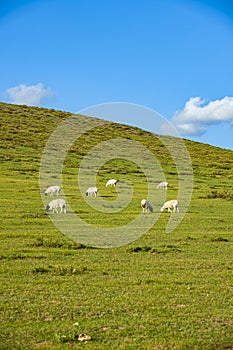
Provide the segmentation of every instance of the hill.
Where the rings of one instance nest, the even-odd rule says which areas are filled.
[[[1,138],[0,142],[1,170],[1,287],[2,297],[1,320],[1,349],[57,349],[80,348],[78,334],[87,332],[93,339],[84,345],[86,349],[226,349],[232,347],[232,266],[233,152],[187,140],[182,141],[188,152],[180,153],[175,138],[156,135],[136,128],[83,116],[75,117],[81,132],[70,123],[72,113],[46,109],[0,103]],[[50,180],[62,181],[62,194],[69,204],[68,214],[53,216],[45,213],[45,205],[50,199],[42,194]],[[89,236],[86,244],[86,227],[83,222],[95,227],[97,232],[111,232],[119,227],[126,227],[123,232],[126,239],[119,232],[110,239],[113,248],[107,249],[92,247],[93,237]],[[179,215],[159,212],[164,200],[181,197]],[[67,122],[71,137],[70,144],[64,155],[62,150],[68,140],[58,132],[60,143],[48,145],[48,141]],[[95,203],[93,198],[82,198],[86,188],[95,177],[100,196]],[[149,195],[155,211],[141,216],[140,200]],[[72,222],[78,234],[74,242],[68,231],[61,233],[59,224],[65,220],[65,228]],[[156,190],[156,182],[165,178],[169,183],[168,192]],[[121,180],[116,188],[106,188],[105,183],[111,176]],[[181,218],[170,232],[166,232],[169,222]],[[185,203],[186,190],[191,196],[191,203]],[[138,235],[138,228],[147,228],[142,235]],[[71,220],[75,217],[80,217],[79,225]],[[62,171],[55,167],[58,162],[62,163]],[[83,178],[77,175],[81,166]],[[106,145],[112,147],[106,155]],[[93,122],[94,128],[87,129]],[[144,164],[148,174],[143,171]],[[151,165],[150,159],[156,159]]]

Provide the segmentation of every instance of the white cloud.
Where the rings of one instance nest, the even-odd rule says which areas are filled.
[[[34,85],[29,85],[21,84],[17,86],[13,87],[7,89],[6,93],[10,99],[11,103],[19,104],[23,104],[27,105],[36,106],[40,105],[44,100],[53,96],[54,95],[51,89],[49,88],[45,88],[43,84],[39,83]]]
[[[171,121],[175,126],[181,135],[192,136],[198,136],[204,134],[207,130],[208,125],[215,125],[221,123],[226,123],[231,127],[233,124],[233,97],[227,96],[219,100],[212,101],[206,104],[204,100],[199,97],[193,97],[188,100],[185,105],[184,109],[175,113],[172,118]]]

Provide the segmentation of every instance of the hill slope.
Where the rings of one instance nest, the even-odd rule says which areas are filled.
[[[95,118],[95,129],[84,133],[69,149],[64,160],[62,172],[62,196],[66,197],[73,212],[86,222],[103,230],[129,224],[141,213],[140,200],[148,195],[148,183],[152,179],[144,174],[139,164],[127,159],[128,148],[124,149],[126,156],[116,160],[113,153],[96,171],[96,179],[99,190],[99,198],[105,199],[101,211],[94,207],[94,198],[83,199],[78,183],[77,171],[84,158],[92,149],[109,140],[123,138],[135,144],[140,143],[155,156],[161,168],[155,176],[167,179],[169,186],[167,193],[156,191],[156,182],[152,180],[154,213],[145,215],[146,224],[156,216],[156,221],[145,234],[136,240],[128,238],[131,243],[112,249],[93,249],[70,239],[59,231],[45,212],[43,186],[40,182],[41,159],[49,137],[63,122],[71,118],[71,113],[39,108],[0,103],[1,138],[0,142],[1,170],[1,288],[3,299],[1,314],[1,349],[31,349],[36,348],[63,349],[80,346],[77,335],[81,333],[90,334],[93,339],[84,346],[89,349],[216,349],[231,348],[233,342],[232,329],[232,272],[233,224],[232,220],[233,198],[232,184],[233,174],[233,152],[194,142],[183,140],[191,157],[194,180],[191,202],[183,219],[172,233],[166,233],[165,229],[171,216],[167,213],[159,213],[160,206],[165,198],[176,198],[179,194],[179,186],[186,175],[184,170],[179,178],[176,162],[165,145],[175,143],[174,139],[163,137],[135,128],[114,123],[103,123]],[[113,176],[120,180],[119,190],[105,187],[106,180]],[[132,196],[127,204],[127,195],[122,198],[125,208],[121,210],[121,193],[126,189]],[[79,115],[79,121],[88,126],[94,119]],[[51,173],[56,182],[61,174]],[[180,214],[184,208],[181,201]],[[74,326],[74,322],[79,322],[79,326]]]

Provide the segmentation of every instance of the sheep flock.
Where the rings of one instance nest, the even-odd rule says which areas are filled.
[[[67,204],[65,200],[61,198],[51,200],[46,207],[46,213],[52,212],[53,214],[57,214],[66,213]],[[179,212],[178,204],[179,204],[177,199],[173,199],[165,202],[160,209],[160,213],[167,209],[168,212]],[[61,187],[53,185],[48,187],[44,192],[45,196],[49,195],[51,196],[55,195],[58,196],[61,191]],[[141,206],[143,213],[149,212],[153,213],[153,207],[151,203],[146,199],[141,199]],[[88,187],[85,193],[87,197],[88,196],[93,197],[91,196],[97,197],[98,193],[98,188],[94,187]],[[111,179],[107,181],[105,187],[115,187],[120,180]],[[156,187],[158,189],[167,190],[168,186],[168,182],[164,181],[159,183]],[[57,210],[60,209],[60,211]]]

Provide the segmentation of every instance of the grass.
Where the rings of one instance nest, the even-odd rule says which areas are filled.
[[[45,212],[40,193],[39,182],[40,159],[49,136],[70,114],[65,112],[0,103],[1,141],[1,195],[0,274],[1,288],[0,335],[1,349],[101,349],[226,349],[233,349],[233,311],[232,302],[233,280],[232,253],[233,245],[232,196],[233,152],[185,140],[192,160],[194,173],[194,189],[191,202],[183,221],[172,233],[166,233],[165,228],[170,215],[163,212],[154,226],[140,238],[124,246],[108,249],[93,248],[62,235]],[[124,137],[141,142],[155,154],[161,164],[170,187],[167,196],[171,198],[177,196],[178,184],[174,161],[159,139],[150,133],[123,125],[110,123],[104,132],[97,128],[94,134],[88,133],[72,146],[66,158],[63,174],[64,191],[75,212],[96,225],[114,227],[129,221],[141,212],[140,201],[147,193],[147,184],[143,172],[134,164],[126,160],[112,160],[104,164],[98,172],[97,181],[101,196],[111,205],[117,198],[115,189],[105,189],[106,180],[112,175],[134,185],[134,191],[132,199],[123,212],[108,214],[100,213],[84,202],[77,184],[77,169],[82,159],[93,146],[112,137]],[[90,335],[92,339],[82,344],[77,337],[82,333]],[[160,204],[156,198],[153,203],[157,213]]]

